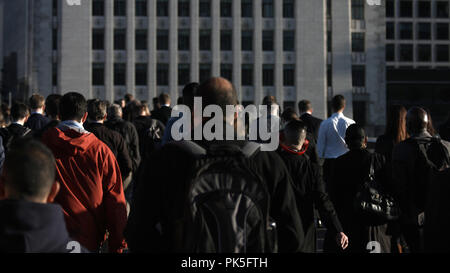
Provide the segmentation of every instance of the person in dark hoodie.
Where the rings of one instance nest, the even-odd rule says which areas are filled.
[[[55,160],[50,150],[39,141],[27,139],[20,139],[11,146],[2,176],[2,180],[5,192],[5,199],[0,202],[0,252],[17,253],[74,253],[87,252],[79,243],[71,239],[65,225],[63,212],[60,206],[56,204],[51,204],[58,193],[60,186],[55,180]]]
[[[38,131],[40,130],[50,122],[50,121],[45,115],[44,117],[45,105],[45,99],[42,95],[38,94],[33,94],[29,99],[29,106],[31,110],[31,114],[29,118],[25,124],[25,126],[33,130],[34,131]]]
[[[45,110],[46,114],[50,121],[40,130],[36,132],[34,132],[34,134],[37,139],[41,139],[42,135],[46,131],[50,128],[54,128],[55,127],[59,124],[60,120],[59,105],[59,103],[62,97],[62,95],[56,94],[50,94],[46,99],[45,103],[46,107]]]
[[[61,123],[55,128],[51,128],[44,133],[42,140],[52,151],[55,157],[57,169],[56,179],[61,186],[61,190],[54,201],[61,205],[63,209],[67,226],[70,236],[77,240],[90,251],[95,252],[99,250],[106,237],[108,229],[109,235],[108,240],[109,252],[121,253],[126,246],[123,235],[123,231],[125,227],[127,218],[126,204],[123,189],[121,173],[116,158],[109,148],[93,134],[84,129],[83,124],[87,118],[87,103],[82,94],[72,92],[66,94],[61,98],[60,105]]]
[[[286,124],[282,132],[283,136],[282,141],[277,152],[283,160],[292,178],[294,187],[298,210],[299,210],[305,232],[305,242],[303,246],[303,252],[316,252],[316,236],[314,218],[314,212],[316,207],[325,221],[326,226],[336,231],[337,242],[344,250],[348,245],[348,238],[344,233],[333,205],[325,189],[324,183],[320,174],[320,166],[312,162],[306,152],[308,148],[309,141],[306,140],[307,130],[307,126],[303,121],[297,120],[292,120]]]
[[[8,127],[0,129],[0,135],[3,139],[3,144],[6,152],[8,151],[9,147],[14,141],[23,137],[32,136],[32,130],[24,126],[30,115],[28,107],[22,103],[16,103],[12,105],[11,111],[12,123]]]

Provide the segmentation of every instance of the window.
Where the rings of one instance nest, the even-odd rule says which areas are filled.
[[[263,43],[262,48],[263,46],[263,51],[273,51],[274,43],[274,31],[263,31]]]
[[[126,65],[122,63],[115,63],[114,66],[114,85],[118,86],[122,86],[126,85]]]
[[[427,18],[431,17],[431,1],[419,1],[418,4],[418,17],[423,18]]]
[[[352,66],[352,85],[355,87],[364,87],[365,85],[365,66],[361,65],[356,65]]]
[[[190,43],[189,30],[179,30],[178,35],[178,50],[189,50],[190,48]]]
[[[207,80],[211,77],[211,64],[201,64],[199,66],[200,70],[199,73],[200,71],[199,79],[200,77],[200,82],[203,82]]]
[[[436,45],[436,61],[439,62],[449,62],[449,45]]]
[[[160,86],[168,86],[169,80],[169,71],[168,73],[169,68],[168,64],[157,64],[157,85]]]
[[[200,37],[199,49],[202,50],[211,50],[211,30],[200,30],[199,39]]]
[[[421,40],[431,40],[431,24],[429,23],[418,23],[417,27],[418,29],[418,39]]]
[[[329,63],[329,65],[327,65],[327,85],[328,87],[332,87],[332,67]]]
[[[327,31],[327,52],[331,52],[332,50],[332,33],[331,31]]]
[[[352,19],[355,20],[364,20],[364,0],[352,0]]]
[[[263,66],[263,86],[273,86],[274,84],[274,66],[270,64],[266,64],[264,65]]]
[[[253,5],[252,0],[242,0],[241,3],[241,16],[244,17],[253,17]]]
[[[386,47],[386,61],[395,61],[395,45],[393,44],[387,44]]]
[[[135,37],[136,50],[147,50],[147,30],[136,30],[136,39]]]
[[[222,77],[232,82],[232,65],[230,64],[221,64],[221,77]]]
[[[394,0],[387,0],[386,3],[386,17],[395,17],[395,4]]]
[[[286,18],[294,18],[295,5],[294,0],[283,0],[283,17]]]
[[[126,37],[125,30],[121,29],[115,29],[114,32],[114,49],[117,50],[126,50]]]
[[[400,61],[412,62],[413,60],[413,45],[409,44],[402,44],[399,46],[400,52]]]
[[[294,51],[295,45],[295,32],[293,31],[284,31],[283,34],[283,50],[286,51]]]
[[[401,0],[400,3],[400,17],[413,17],[413,4],[411,0]]]
[[[211,4],[210,0],[201,0],[199,4],[199,16],[202,17],[210,17],[211,15]]]
[[[365,37],[364,33],[358,33],[360,32],[354,33],[356,32],[352,33],[352,52],[364,52],[365,50]]]
[[[386,39],[395,39],[395,23],[393,22],[387,22],[386,25]]]
[[[52,3],[52,15],[54,16],[58,16],[58,4],[59,0],[53,0]]]
[[[92,72],[92,84],[95,86],[102,86],[105,84],[104,81],[104,63],[93,63]]]
[[[366,125],[367,117],[367,102],[365,101],[359,101],[353,100],[352,104],[353,106],[353,113],[354,119],[356,123],[362,126],[364,126]]]
[[[104,6],[105,5],[104,0],[93,0],[92,3],[93,16],[103,16],[105,15],[105,11]]]
[[[267,18],[272,18],[274,15],[273,8],[274,10],[273,4],[273,0],[262,0],[262,17]]]
[[[190,81],[190,65],[188,64],[179,64],[178,67],[178,84],[179,86],[183,86],[189,83]]]
[[[439,18],[448,18],[449,16],[449,2],[447,1],[437,1],[436,4],[436,16]]]
[[[252,51],[253,49],[253,32],[251,31],[242,31],[242,50],[245,51]]]
[[[169,31],[167,30],[157,30],[157,50],[168,50],[169,44],[168,46],[169,36]]]
[[[420,62],[430,62],[431,60],[431,45],[423,44],[421,44],[417,46],[417,60]]]
[[[449,24],[447,23],[437,23],[436,26],[436,39],[441,40],[448,40],[449,38]]]
[[[57,86],[58,84],[58,65],[57,63],[53,63],[52,66],[52,84],[53,86]]]
[[[221,6],[220,11],[221,13],[221,17],[232,17],[232,4],[231,0],[221,0]]]
[[[158,0],[157,3],[157,16],[161,17],[165,17],[169,16],[168,13],[168,0]]]
[[[126,16],[126,1],[124,0],[114,0],[114,16]]]
[[[399,23],[399,25],[400,39],[405,40],[409,40],[413,39],[413,36],[412,23]]]
[[[135,75],[135,84],[138,86],[147,86],[147,64],[136,64]]]
[[[52,31],[52,48],[53,50],[57,50],[58,48],[58,29],[54,28]],[[95,38],[93,38],[93,49],[95,49],[94,40]],[[92,36],[94,37],[94,35]],[[96,42],[98,42],[97,40]]]
[[[295,66],[293,65],[286,65],[285,63],[283,73],[283,85],[286,86],[294,86],[295,84]]]
[[[94,29],[93,32],[92,45],[93,50],[104,50],[104,30],[102,29]],[[55,31],[54,32],[55,34]],[[57,34],[57,31],[56,32]]]
[[[253,84],[253,66],[250,64],[245,64],[243,65],[242,66],[242,86],[252,86]]]
[[[331,0],[327,0],[326,5],[326,11],[327,19],[331,19],[332,17],[332,5]]]
[[[221,30],[221,37],[220,39],[221,51],[228,51],[232,50],[232,32],[229,30]]]
[[[136,7],[136,16],[147,16],[147,0],[136,0],[135,9]]]
[[[181,17],[189,17],[190,15],[190,2],[187,0],[179,0],[178,3],[178,16]]]

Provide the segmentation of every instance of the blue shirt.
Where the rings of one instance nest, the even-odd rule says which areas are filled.
[[[343,113],[334,113],[331,117],[321,123],[318,134],[317,149],[319,157],[327,159],[336,158],[348,152],[349,151],[346,144],[345,139],[345,134],[347,129],[350,125],[355,123],[355,121],[351,119],[344,116]]]

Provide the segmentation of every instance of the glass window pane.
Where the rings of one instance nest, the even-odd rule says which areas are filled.
[[[253,5],[252,0],[242,0],[241,3],[241,16],[244,17],[253,17]]]

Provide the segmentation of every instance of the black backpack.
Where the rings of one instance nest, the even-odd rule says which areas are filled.
[[[242,147],[235,145],[213,145],[206,149],[191,141],[182,141],[175,144],[195,156],[196,160],[192,178],[187,195],[186,208],[180,229],[182,241],[179,251],[191,253],[264,253],[277,251],[276,226],[274,222],[269,220],[270,200],[269,193],[262,179],[253,171],[249,158],[259,151],[259,144],[248,142]]]
[[[3,145],[5,150],[5,154],[7,152],[14,141],[15,141],[19,138],[27,137],[32,135],[28,135],[33,131],[30,129],[25,127],[25,129],[22,135],[16,135],[10,132],[10,131],[7,127],[5,128],[1,128],[0,131],[0,136],[1,136],[3,140]]]

